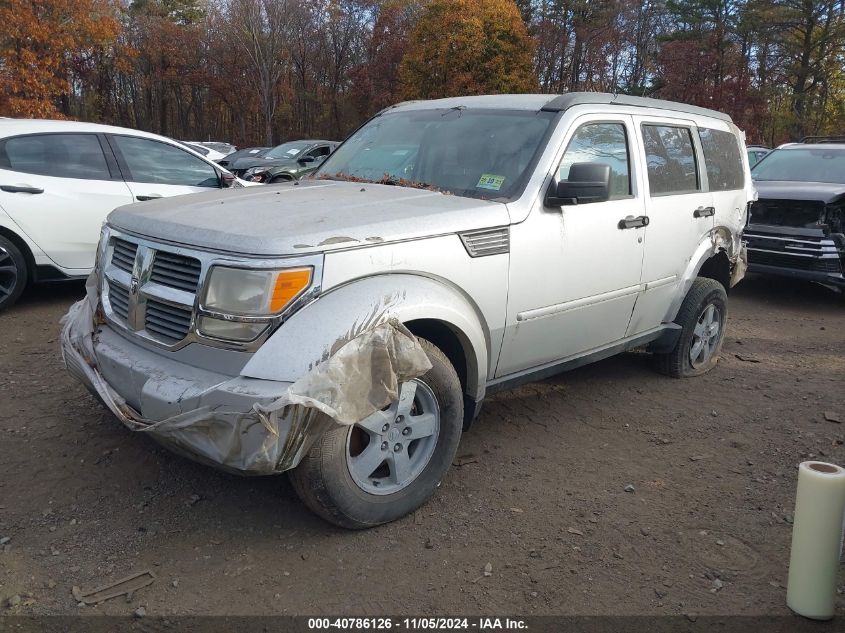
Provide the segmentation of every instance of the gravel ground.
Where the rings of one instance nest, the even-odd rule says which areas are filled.
[[[65,373],[57,348],[58,319],[83,291],[81,284],[47,285],[28,291],[19,304],[0,317],[0,614],[130,614],[141,606],[149,614],[635,614],[786,614],[785,587],[797,464],[808,457],[845,463],[843,425],[825,419],[825,412],[845,421],[845,299],[821,287],[749,276],[731,295],[728,337],[718,367],[702,378],[677,381],[653,373],[646,354],[631,353],[490,398],[474,427],[463,438],[456,464],[433,499],[413,516],[366,532],[346,532],[326,524],[303,509],[285,477],[250,479],[222,474],[169,453],[150,440],[127,430]],[[153,585],[97,606],[78,607],[71,587],[95,587],[148,568],[157,576]]]

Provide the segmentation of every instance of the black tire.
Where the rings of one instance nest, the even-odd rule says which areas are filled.
[[[26,259],[14,243],[0,235],[0,311],[12,306],[18,299],[26,286],[29,272],[27,266]]]
[[[727,316],[727,295],[724,287],[719,282],[712,279],[699,277],[695,279],[682,304],[674,322],[683,328],[674,349],[670,353],[654,354],[655,366],[659,372],[675,378],[682,378],[698,376],[710,371],[717,363],[725,335]],[[710,351],[701,363],[693,363],[691,356],[693,352],[693,345],[700,340],[696,333],[696,328],[705,317],[705,312],[712,305],[718,312],[718,332],[704,343]]]
[[[279,175],[281,176],[276,176],[271,179],[267,184],[272,184],[289,183],[295,180],[292,176],[288,175]]]
[[[454,459],[462,432],[463,414],[463,400],[460,382],[453,367],[443,352],[427,340],[419,340],[434,367],[417,380],[429,387],[436,397],[440,415],[439,430],[431,457],[421,472],[403,488],[392,494],[371,494],[357,484],[351,475],[347,460],[348,442],[354,427],[334,425],[318,440],[296,469],[288,474],[296,492],[308,508],[327,521],[342,527],[352,529],[364,529],[396,520],[416,510],[432,496]]]

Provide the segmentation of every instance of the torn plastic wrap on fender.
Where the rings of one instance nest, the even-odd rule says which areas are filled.
[[[86,298],[74,304],[62,320],[62,353],[66,366],[93,390],[118,419],[131,430],[149,434],[159,442],[176,452],[223,469],[243,474],[264,475],[278,473],[295,467],[316,438],[335,422],[352,425],[398,398],[399,384],[423,374],[431,367],[426,354],[412,334],[398,322],[389,320],[373,326],[354,337],[292,385],[282,397],[270,403],[256,402],[250,411],[233,411],[221,406],[199,408],[160,421],[144,419],[112,388],[98,371],[94,349],[97,327],[104,324],[96,294],[97,278],[93,273],[86,283]]]
[[[399,398],[399,387],[402,383],[422,375],[432,367],[427,355],[411,332],[395,319],[390,319],[365,330],[341,346],[326,360],[318,364],[301,378],[291,385],[283,396],[274,402],[266,405],[256,404],[253,408],[268,426],[277,428],[281,420],[292,416],[293,420],[302,420],[301,424],[292,424],[286,443],[285,469],[295,467],[316,439],[334,422],[344,425],[351,425],[361,421]]]
[[[269,418],[290,406],[294,406],[317,409],[341,425],[355,424],[399,399],[399,385],[422,375],[432,367],[427,355],[411,332],[396,320],[390,319],[366,330],[345,343],[325,361],[320,363],[305,375],[290,386],[286,394],[270,405],[256,405],[255,409]]]

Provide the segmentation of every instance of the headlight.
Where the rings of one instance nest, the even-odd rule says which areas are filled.
[[[264,321],[254,322],[232,321],[206,316],[201,316],[199,320],[199,330],[203,335],[214,338],[242,342],[248,342],[254,340],[267,329],[269,323]]]
[[[261,270],[232,268],[221,266],[213,266],[202,306],[209,310],[232,315],[247,316],[275,316],[282,312],[289,304],[306,290],[312,281],[312,267],[277,270]]]
[[[253,341],[269,327],[272,318],[278,315],[307,290],[312,281],[313,269],[309,267],[274,270],[261,270],[233,268],[215,265],[211,270],[202,305],[205,310],[219,314],[219,316],[201,315],[198,324],[200,333],[209,337],[242,342]]]
[[[247,176],[253,176],[265,173],[268,169],[265,167],[254,167],[247,170],[244,175]]]

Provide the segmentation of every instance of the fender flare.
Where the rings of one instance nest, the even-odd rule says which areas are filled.
[[[488,375],[490,340],[489,332],[479,310],[457,289],[443,281],[411,274],[391,274],[387,273],[353,281],[330,290],[296,312],[279,327],[244,366],[240,374],[246,377],[288,382],[294,382],[352,338],[369,327],[392,317],[403,323],[424,319],[438,321],[450,329],[460,341],[467,367],[465,392],[477,401],[483,398]]]
[[[734,266],[741,255],[742,245],[741,234],[734,234],[728,227],[720,226],[710,231],[706,239],[702,241],[688,262],[676,294],[663,320],[664,324],[673,322],[687,293],[704,265],[708,260],[722,252],[726,255],[731,265]]]
[[[290,182],[295,182],[300,179],[294,174],[285,170],[283,170],[276,173],[270,172],[269,175],[269,180],[268,182],[281,177],[287,177]]]

